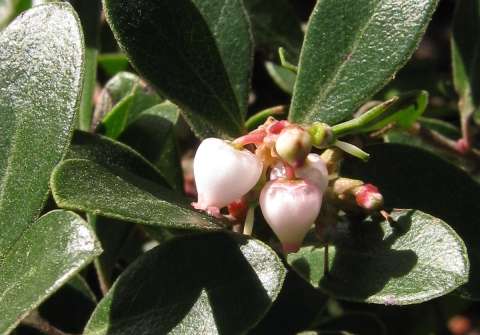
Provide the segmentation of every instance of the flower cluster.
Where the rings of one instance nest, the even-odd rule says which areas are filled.
[[[334,149],[327,149],[321,156],[311,152],[313,146],[325,148],[334,137],[329,125],[319,124],[311,126],[302,126],[284,120],[278,121],[271,117],[263,125],[246,135],[236,139],[232,142],[215,138],[209,138],[203,141],[197,151],[194,161],[194,172],[198,194],[198,201],[191,204],[197,209],[203,210],[217,217],[222,217],[220,210],[227,206],[232,217],[245,219],[245,233],[250,234],[253,221],[253,208],[259,203],[265,219],[282,244],[286,253],[297,252],[308,230],[315,224],[317,236],[325,240],[329,238],[338,220],[338,212],[350,209],[352,196],[356,203],[353,207],[368,210],[378,210],[382,205],[382,197],[374,186],[359,181],[341,178],[331,178],[335,174],[336,162],[340,157]],[[245,210],[249,207],[251,215],[247,215]]]

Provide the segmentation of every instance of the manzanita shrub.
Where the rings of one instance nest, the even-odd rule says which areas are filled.
[[[414,62],[409,60],[419,45],[439,0],[318,0],[304,28],[285,0],[76,0],[32,6],[31,1],[10,0],[0,2],[0,322],[0,334],[298,334],[429,334],[445,330],[448,318],[463,311],[480,297],[480,184],[474,173],[480,159],[474,134],[480,123],[479,75],[480,0],[457,0],[452,33],[453,90],[420,84],[422,74],[404,75]],[[258,110],[252,108],[251,82],[259,73],[268,74],[290,100]],[[445,102],[440,106],[429,103],[429,94]],[[455,115],[447,108],[452,102],[458,106]],[[435,72],[430,83],[443,83]]]

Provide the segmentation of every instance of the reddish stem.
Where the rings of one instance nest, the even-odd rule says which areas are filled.
[[[235,146],[239,146],[243,147],[249,144],[251,144],[262,143],[265,136],[266,135],[261,133],[253,134],[249,134],[245,135],[238,138],[231,143]]]
[[[286,179],[290,180],[294,180],[297,179],[293,166],[288,163],[284,160],[282,158],[282,162],[285,168]]]

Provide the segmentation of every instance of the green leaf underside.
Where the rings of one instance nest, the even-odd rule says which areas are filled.
[[[207,124],[233,136],[239,136],[245,132],[243,122],[248,99],[252,51],[252,47],[247,18],[240,1],[229,1],[221,0],[209,1],[179,0],[174,7],[170,2],[153,0],[138,2],[123,0],[104,0],[104,7],[108,21],[120,45],[130,61],[139,73],[157,88],[159,92],[184,110],[189,112]]]
[[[478,123],[480,119],[480,68],[479,64],[480,58],[480,1],[476,0],[462,0],[457,2],[452,31],[452,46],[453,76],[455,87],[460,96],[459,108],[462,118],[468,118],[475,112],[475,119]]]
[[[193,229],[220,229],[224,226],[217,219],[193,210],[189,200],[179,196],[172,191],[120,170],[108,170],[88,160],[66,160],[56,167],[52,175],[51,183],[52,191],[55,200],[60,207],[89,213],[141,224],[161,226],[168,228]]]
[[[467,281],[469,265],[465,246],[462,241],[450,227],[440,220],[422,212],[413,210],[395,210],[390,214],[396,222],[396,228],[392,228],[381,215],[367,218],[364,222],[345,222],[338,225],[338,233],[329,249],[330,257],[330,277],[323,276],[324,249],[313,246],[303,247],[299,253],[289,255],[288,260],[290,264],[314,285],[331,295],[340,299],[389,305],[403,305],[424,302],[452,291]]]
[[[13,246],[22,233],[34,220],[39,214],[48,193],[48,183],[51,172],[61,159],[67,147],[74,124],[75,113],[79,105],[80,93],[83,82],[83,37],[79,28],[80,24],[70,5],[57,3],[31,9],[20,16],[0,33],[0,117],[1,121],[0,156],[0,263],[9,248]]]
[[[0,334],[7,334],[25,317],[36,307],[49,296],[77,273],[80,269],[93,260],[93,258],[101,253],[101,248],[88,224],[75,213],[58,210],[49,213],[37,220],[25,233],[10,251],[0,268],[0,324]]]
[[[480,277],[480,248],[478,244],[478,236],[480,236],[480,228],[478,214],[478,205],[480,201],[480,186],[466,173],[457,167],[433,154],[418,148],[404,145],[389,143],[368,146],[364,148],[370,155],[370,159],[367,163],[350,160],[346,161],[342,164],[340,172],[342,176],[359,179],[377,186],[384,198],[386,207],[407,208],[415,208],[439,218],[451,226],[464,242],[467,248],[470,265],[469,282],[463,285],[454,292],[462,296],[480,299],[480,285],[478,281]]]
[[[183,192],[184,183],[180,152],[174,129],[179,117],[179,112],[177,106],[168,102],[151,107],[142,113],[123,131],[118,140],[128,145],[136,150],[144,157],[157,167],[168,180],[173,189],[179,192]]]
[[[373,108],[362,115],[349,121],[333,126],[332,130],[337,137],[341,137],[350,134],[355,134],[363,132],[370,132],[379,130],[393,123],[395,129],[402,130],[410,130],[414,123],[424,110],[428,101],[428,93],[424,91],[415,91],[402,94],[387,101]]]
[[[290,70],[280,65],[276,64],[272,62],[266,61],[265,66],[269,74],[275,83],[285,92],[291,95],[293,94],[294,87],[296,78],[296,74]]]
[[[399,2],[395,0],[349,0],[345,1],[321,0],[317,4],[310,19],[302,51],[298,74],[292,101],[290,120],[299,123],[311,123],[319,121],[333,125],[343,120],[391,79],[394,74],[404,65],[417,46],[424,32],[438,0],[416,0],[405,2]]]
[[[164,187],[170,187],[168,182],[156,168],[138,153],[129,147],[121,143],[97,134],[93,134],[76,130],[74,134],[65,159],[84,159],[92,161],[106,168],[114,168],[126,170],[143,178],[158,184]]]
[[[98,306],[85,330],[85,335],[119,333],[150,333],[153,328],[156,334],[244,334],[256,324],[268,310],[281,288],[285,274],[285,268],[276,254],[261,242],[238,235],[226,233],[205,233],[182,236],[168,241],[144,254],[141,258],[124,272]]]

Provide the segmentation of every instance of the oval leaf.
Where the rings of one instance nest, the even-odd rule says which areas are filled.
[[[462,239],[467,247],[470,264],[469,282],[455,291],[462,296],[480,299],[480,247],[478,243],[478,236],[480,236],[480,221],[478,213],[478,205],[480,201],[480,186],[466,173],[457,167],[433,154],[418,148],[392,143],[368,146],[364,149],[370,154],[370,160],[366,163],[355,160],[347,160],[342,164],[340,174],[344,176],[359,179],[375,185],[383,195],[387,207],[413,207],[439,218],[449,224]]]
[[[53,197],[60,207],[142,224],[151,225],[157,225],[169,228],[194,229],[221,229],[223,225],[217,219],[193,210],[189,200],[181,197],[172,191],[137,177],[125,171],[115,170],[115,174],[100,166],[88,160],[66,160],[56,167],[52,174],[51,185]]]
[[[83,39],[78,18],[69,5],[62,2],[33,8],[19,17],[0,34],[0,115],[2,135],[0,141],[0,263],[5,253],[39,214],[48,193],[48,184],[51,172],[61,159],[65,152],[73,129],[76,110],[78,109],[83,81],[84,52]]]
[[[281,261],[275,253],[261,242],[238,235],[223,233],[205,233],[184,236],[168,241],[146,253],[124,272],[98,306],[85,330],[84,335],[122,333],[152,333],[153,328],[156,334],[244,334],[256,324],[268,310],[280,291],[286,271]]]
[[[250,74],[252,58],[252,45],[247,17],[240,1],[213,0],[215,1],[179,0],[173,7],[170,1],[160,0],[152,0],[137,2],[126,0],[103,0],[106,16],[121,47],[138,72],[156,87],[158,91],[185,111],[191,113],[208,125],[233,136],[239,136],[245,132],[243,122],[248,100]]]
[[[367,0],[363,1],[351,0],[344,1],[330,0],[320,0],[317,5],[310,19],[301,55],[290,115],[291,121],[301,123],[311,123],[319,121],[332,125],[341,121],[386,84],[405,63],[416,48],[424,32],[438,0],[414,0],[400,2],[396,0]]]
[[[331,295],[341,299],[390,305],[403,305],[424,302],[452,291],[467,281],[469,264],[465,246],[456,233],[446,224],[440,220],[422,212],[413,210],[396,210],[390,214],[395,221],[394,228],[380,215],[371,216],[361,223],[355,222],[339,223],[338,233],[331,242],[333,246],[329,248],[331,263],[329,276],[323,276],[324,249],[313,246],[303,247],[299,253],[289,255],[288,262],[314,285]]]
[[[0,268],[0,316],[0,334],[7,334],[36,307],[71,278],[82,268],[93,260],[93,258],[101,253],[101,248],[90,226],[82,219],[74,213],[57,210],[44,215],[33,224],[16,243],[10,251]]]

